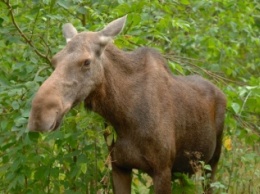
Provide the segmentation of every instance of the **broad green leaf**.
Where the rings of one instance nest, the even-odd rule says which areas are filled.
[[[239,113],[240,109],[240,105],[237,103],[232,103],[231,108],[232,106],[233,111],[237,114]]]
[[[81,167],[79,168],[81,168],[81,172],[84,174],[86,174],[87,170],[87,164],[85,163],[81,163]]]
[[[190,1],[188,0],[180,0],[181,3],[185,5],[189,5],[190,3]]]

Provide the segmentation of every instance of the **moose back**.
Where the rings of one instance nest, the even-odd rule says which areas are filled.
[[[171,194],[171,176],[174,172],[195,173],[194,162],[203,161],[211,166],[211,179],[213,179],[221,151],[221,147],[226,101],[224,94],[215,86],[199,76],[173,76],[167,67],[166,62],[158,52],[149,48],[140,48],[132,52],[126,52],[119,49],[112,43],[112,38],[121,32],[126,20],[126,16],[110,22],[103,30],[96,32],[79,32],[70,24],[64,24],[63,33],[67,41],[67,46],[53,57],[52,62],[55,69],[51,75],[40,87],[33,100],[28,126],[31,131],[52,131],[58,129],[65,113],[79,103],[83,101],[86,107],[98,113],[111,123],[115,129],[118,138],[111,148],[113,189],[115,194],[126,194],[131,193],[131,175],[132,169],[139,169],[147,173],[153,178],[155,194]],[[204,187],[207,194],[212,192],[208,185]]]

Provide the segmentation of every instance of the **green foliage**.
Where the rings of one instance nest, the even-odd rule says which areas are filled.
[[[115,0],[111,1],[101,0],[42,0],[25,1],[21,0],[0,0],[0,56],[1,60],[0,73],[0,193],[111,193],[107,146],[103,136],[105,129],[102,118],[93,113],[85,112],[81,106],[74,109],[66,116],[60,131],[46,134],[29,133],[26,129],[31,100],[40,85],[50,74],[52,70],[50,63],[51,56],[63,47],[65,43],[61,31],[62,24],[70,21],[80,30],[99,30],[108,22],[123,15],[128,14],[127,24],[122,34],[116,38],[115,43],[118,47],[131,50],[141,46],[149,46],[154,47],[161,51],[168,60],[170,68],[174,74],[185,75],[196,73],[201,74],[219,86],[224,92],[228,99],[223,151],[216,180],[212,185],[218,193],[260,193],[260,187],[260,149],[260,130],[259,125],[260,101],[260,3],[256,0],[160,0],[156,1],[134,0]],[[189,178],[184,175],[178,175],[179,180],[173,182],[173,189],[177,192],[192,193],[191,190],[200,192],[202,188],[197,186],[197,177]],[[133,183],[133,193],[148,193],[152,191],[151,180],[139,172],[134,172]],[[201,175],[199,181],[207,179],[207,175]]]

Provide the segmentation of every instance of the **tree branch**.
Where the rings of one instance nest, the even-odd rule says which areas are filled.
[[[9,1],[9,0],[3,2],[7,5],[7,6],[9,10],[12,22],[15,27],[19,33],[20,35],[24,40],[34,51],[37,55],[44,59],[50,64],[51,64],[51,61],[49,57],[48,58],[48,54],[46,55],[42,53],[36,48],[32,42],[22,31],[16,22],[14,17],[13,10],[13,9]]]
[[[236,81],[230,79],[217,74],[211,71],[205,69],[195,64],[194,62],[203,62],[203,60],[199,60],[190,58],[177,56],[173,56],[172,54],[167,54],[169,55],[164,55],[166,59],[177,62],[179,64],[186,64],[190,66],[192,66],[200,70],[205,73],[209,76],[213,78],[214,79],[225,82],[225,81],[230,83],[234,83],[238,85],[244,85],[244,83]]]

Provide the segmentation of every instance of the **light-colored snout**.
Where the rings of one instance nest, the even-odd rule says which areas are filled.
[[[70,106],[65,106],[65,104],[61,94],[60,93],[54,85],[52,79],[47,79],[44,84],[40,87],[36,95],[33,100],[32,104],[32,108],[30,114],[28,124],[28,129],[31,131],[44,132],[56,130],[60,125],[61,122],[64,115],[70,108]]]
[[[64,115],[62,109],[61,103],[57,100],[55,96],[52,95],[47,97],[48,99],[45,99],[36,95],[35,99],[33,100],[32,107],[30,114],[28,125],[29,130],[32,131],[44,132],[56,130],[59,126],[61,122],[63,115]],[[53,98],[54,99],[49,99],[51,98]]]
[[[44,132],[56,130],[59,126],[60,122],[61,121],[57,119],[58,113],[58,112],[53,111],[48,113],[47,112],[45,116],[35,113],[36,112],[32,110],[32,112],[31,112],[28,124],[28,127],[30,131]]]

